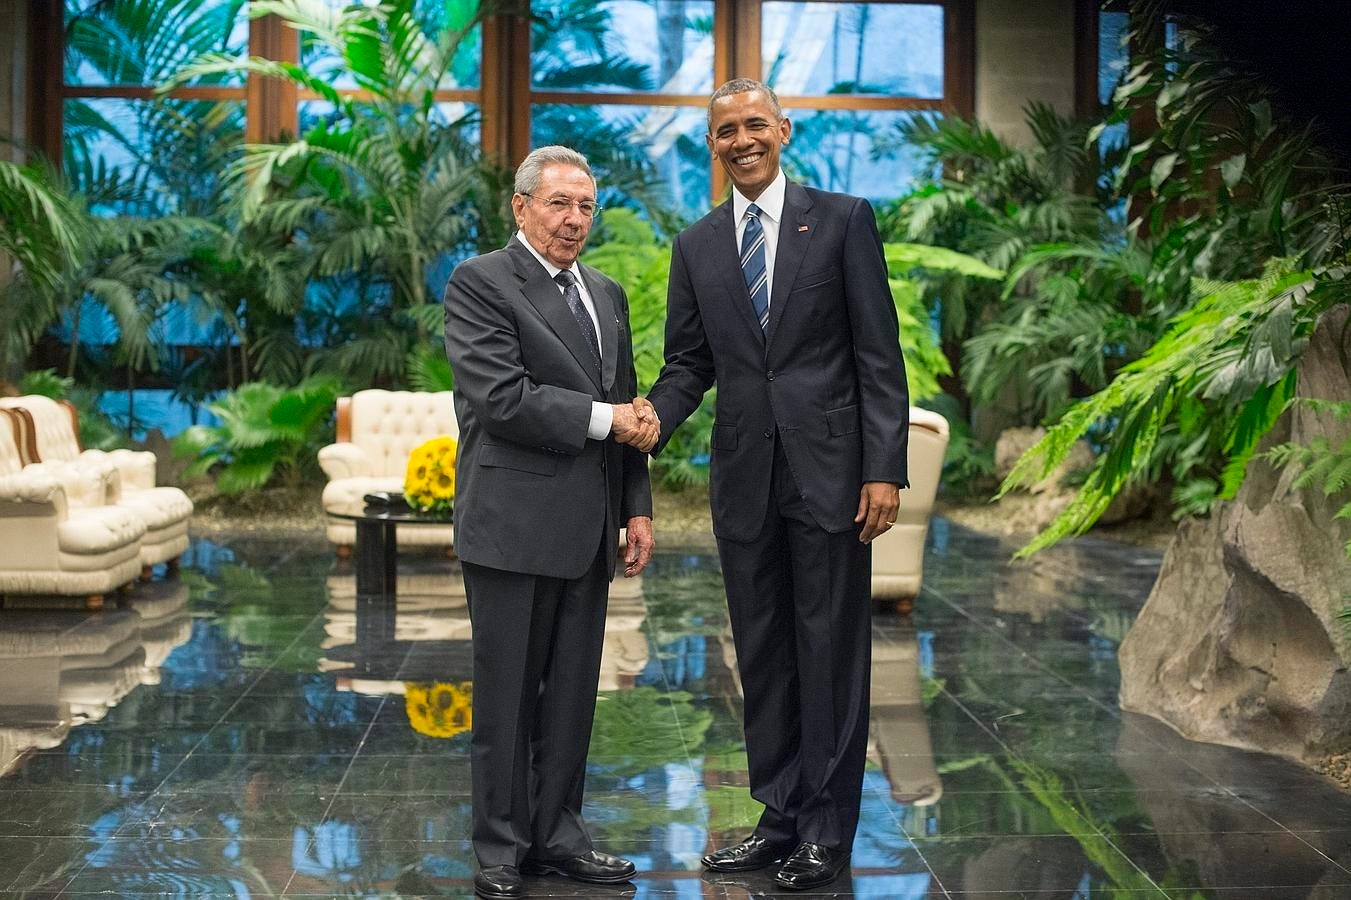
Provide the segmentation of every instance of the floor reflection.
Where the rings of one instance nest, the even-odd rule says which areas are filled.
[[[466,896],[470,890],[468,747],[472,690],[469,619],[457,566],[432,554],[401,559],[397,606],[357,598],[353,574],[319,541],[244,536],[228,542],[195,541],[181,579],[138,585],[127,607],[101,613],[0,609],[0,893],[7,895]],[[1152,582],[1157,556],[1104,542],[1079,541],[1018,567],[1006,563],[1011,548],[937,521],[931,529],[926,588],[911,622],[883,613],[874,618],[872,716],[863,810],[851,874],[828,893],[856,897],[1088,896],[1351,897],[1351,798],[1283,760],[1182,741],[1164,727],[1117,710],[1115,648]],[[770,872],[732,878],[701,872],[698,857],[749,830],[760,812],[747,795],[739,684],[715,559],[667,551],[640,580],[618,582],[610,605],[588,779],[587,813],[600,846],[633,857],[643,874],[625,890],[586,888],[543,878],[530,881],[531,896],[775,897]]]

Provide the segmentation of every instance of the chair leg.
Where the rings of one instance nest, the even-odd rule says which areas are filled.
[[[339,560],[350,560],[352,556],[353,550],[352,545],[346,544],[338,544],[335,549],[336,555]]]
[[[166,578],[177,578],[180,573],[180,563],[181,557],[176,556],[166,562]]]
[[[896,602],[896,612],[902,616],[908,616],[913,613],[915,597],[901,597]]]
[[[139,580],[143,582],[148,582],[152,580],[153,574],[152,566],[148,565],[142,565],[139,576]]]
[[[94,611],[101,611],[104,607],[104,595],[100,594],[86,596],[85,605],[87,610]]]
[[[449,560],[454,560],[458,558],[452,545],[446,545],[443,549],[444,557]]]

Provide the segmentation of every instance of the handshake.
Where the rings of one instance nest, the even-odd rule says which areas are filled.
[[[631,445],[645,453],[650,451],[657,443],[660,433],[661,423],[654,407],[646,398],[637,397],[630,403],[613,405],[614,411],[611,434],[619,442]]]

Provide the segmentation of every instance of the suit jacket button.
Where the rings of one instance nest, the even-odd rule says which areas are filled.
[[[771,381],[775,380],[775,373],[773,370],[769,370],[766,376],[768,381]]]
[[[770,428],[763,431],[763,436],[767,439],[771,439],[773,436],[773,432]]]

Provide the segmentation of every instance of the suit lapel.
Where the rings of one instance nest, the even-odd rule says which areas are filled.
[[[607,393],[612,387],[616,379],[618,347],[619,311],[617,307],[617,299],[604,283],[591,269],[579,263],[578,267],[594,304],[599,331],[598,337],[601,349],[602,367],[602,387]]]
[[[601,375],[596,369],[591,351],[582,332],[558,286],[548,275],[547,271],[514,236],[506,248],[513,262],[517,276],[522,279],[521,289],[523,294],[567,348],[590,379],[602,390]]]
[[[712,227],[708,239],[709,260],[714,270],[729,273],[722,281],[726,289],[726,302],[736,310],[745,324],[763,345],[766,337],[756,317],[741,267],[736,234],[736,224],[733,218],[733,204],[729,198],[709,221]]]
[[[768,333],[771,341],[785,312],[785,308],[802,261],[807,255],[816,226],[817,218],[811,214],[812,201],[805,189],[790,181],[786,186],[783,214],[780,221],[773,280],[773,289],[770,301],[770,319]]]

